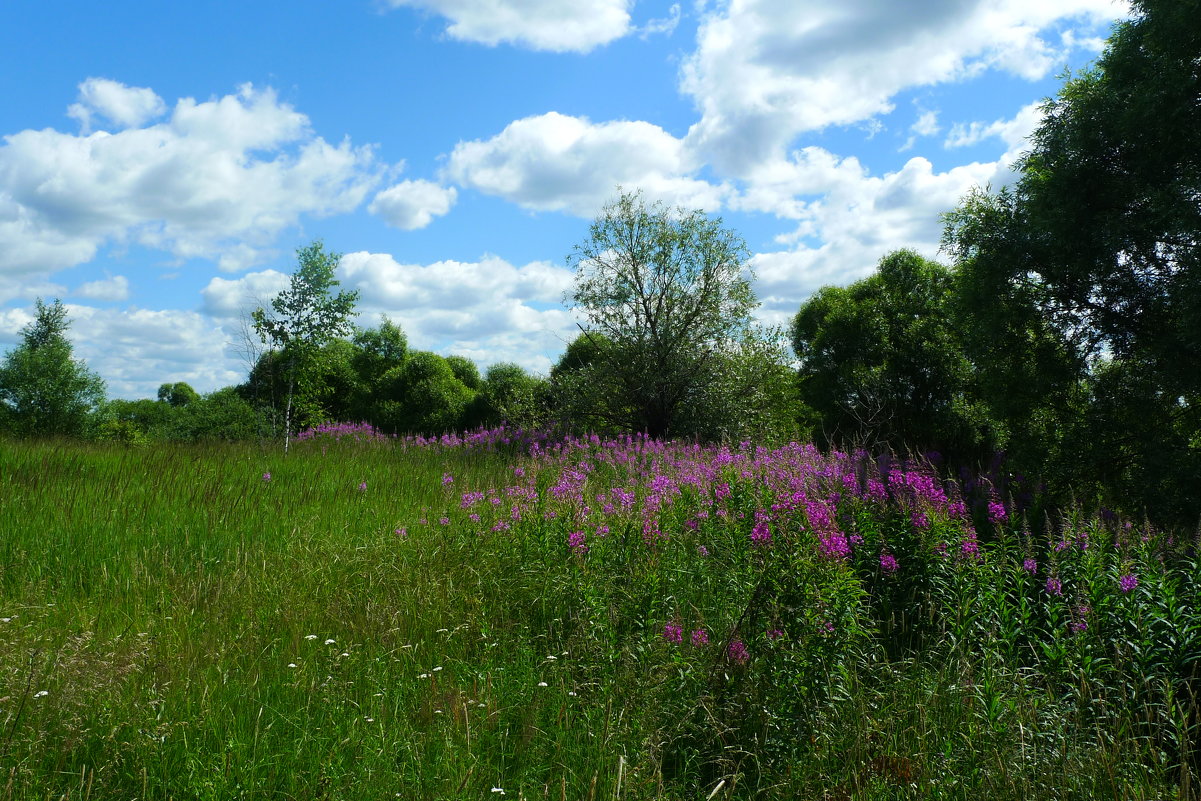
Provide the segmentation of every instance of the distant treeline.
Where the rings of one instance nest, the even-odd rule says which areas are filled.
[[[1095,68],[1069,79],[1045,112],[1009,188],[975,190],[944,218],[946,266],[904,249],[883,256],[876,274],[846,287],[825,287],[800,306],[787,333],[755,325],[750,254],[740,237],[700,211],[672,210],[625,192],[604,209],[570,259],[577,280],[567,302],[585,323],[548,376],[531,375],[516,364],[496,364],[483,373],[467,358],[410,350],[401,327],[386,319],[366,330],[348,325],[357,295],[335,292],[337,257],[317,243],[301,250],[291,287],[251,318],[262,347],[244,384],[201,396],[185,383],[164,383],[156,399],[104,402],[103,383],[72,357],[64,308],[38,302],[38,317],[0,367],[0,429],[16,435],[70,435],[127,441],[280,438],[325,421],[364,421],[389,434],[437,433],[498,424],[700,440],[811,438],[823,447],[927,454],[954,467],[992,467],[994,476],[1024,474],[1021,487],[1040,487],[1051,501],[1107,505],[1163,525],[1194,526],[1201,514],[1201,31],[1201,0],[1140,0],[1131,19],[1117,26]]]

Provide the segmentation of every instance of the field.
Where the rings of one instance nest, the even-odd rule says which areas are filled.
[[[1195,540],[1099,512],[1029,520],[1023,502],[974,481],[968,494],[923,465],[819,452],[807,446],[705,448],[640,440],[542,440],[499,431],[440,441],[390,441],[344,426],[304,438],[286,455],[277,446],[209,445],[136,448],[68,443],[0,443],[0,799],[259,799],[1192,798],[1198,795],[1201,570]]]

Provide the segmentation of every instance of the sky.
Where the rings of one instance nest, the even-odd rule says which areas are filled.
[[[60,298],[68,307],[75,353],[106,381],[110,398],[153,397],[161,383],[185,381],[203,393],[246,380],[245,320],[287,285],[299,248],[317,239],[342,256],[337,275],[343,288],[359,291],[357,324],[372,327],[384,314],[405,330],[411,347],[467,356],[481,367],[508,361],[545,374],[574,336],[578,320],[563,302],[574,280],[566,258],[619,187],[678,208],[705,210],[746,239],[763,323],[784,326],[814,290],[866,278],[884,254],[904,246],[939,259],[940,220],[971,188],[1004,186],[1063,76],[1095,61],[1114,23],[1130,13],[1123,0],[410,0],[295,0],[291,2],[0,0],[0,352],[13,348],[38,299]]]

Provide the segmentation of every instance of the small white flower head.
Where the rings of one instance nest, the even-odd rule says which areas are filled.
[[[505,791],[499,787],[493,787],[490,792],[496,794],[505,795]]]
[[[568,695],[572,697],[576,697],[577,695],[578,694],[574,691],[570,691],[569,690]]]
[[[340,657],[348,657],[350,653],[346,652],[342,652],[340,655]]]
[[[552,661],[557,661],[558,657],[557,657],[553,655],[548,655],[545,660]]]
[[[309,634],[305,636],[306,641],[307,640],[316,640],[319,636],[315,634]]]
[[[547,687],[548,685],[547,683],[543,681],[544,682],[539,682],[537,686],[540,687]]]
[[[430,677],[430,673],[423,673],[418,675],[417,679],[425,679]]]
[[[46,690],[41,690],[34,694],[33,698],[40,698],[49,695],[49,692]]]
[[[372,723],[374,722],[374,718],[365,716],[364,720],[368,723]]]
[[[288,663],[287,667],[292,669],[297,668],[297,664],[295,663]]]
[[[332,639],[326,639],[324,642],[325,645],[328,645],[335,644],[335,640],[331,638]]]
[[[12,619],[11,617],[6,617],[4,618],[0,618],[0,622],[6,623],[10,623]]]
[[[434,672],[443,671],[443,666],[437,666],[431,670]]]

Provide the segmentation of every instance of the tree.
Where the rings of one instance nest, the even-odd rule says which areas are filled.
[[[48,306],[39,298],[36,302],[35,320],[23,329],[21,344],[7,354],[0,366],[0,408],[10,430],[20,435],[59,436],[78,436],[84,433],[90,417],[104,401],[105,388],[103,381],[80,361],[74,359],[72,346],[65,334],[70,325],[66,309],[58,299]]]
[[[701,211],[670,210],[658,202],[648,206],[641,194],[620,194],[591,225],[588,237],[567,259],[576,272],[575,285],[566,302],[584,317],[583,335],[594,341],[590,364],[575,372],[577,389],[587,393],[590,408],[592,421],[603,427],[645,432],[654,437],[696,435],[698,429],[681,414],[692,397],[717,383],[722,354],[752,334],[751,311],[758,305],[752,290],[747,248],[741,238]]]
[[[380,407],[384,413],[381,420],[382,428],[391,433],[439,434],[461,428],[467,409],[477,394],[456,376],[448,360],[432,352],[418,351],[409,354],[403,365],[390,371],[383,378],[384,397]]]
[[[164,383],[158,388],[157,395],[158,400],[167,404],[172,407],[180,407],[187,406],[201,397],[187,382],[177,382],[175,383]]]
[[[1031,139],[1031,150],[1015,165],[1018,177],[1012,188],[995,193],[976,191],[946,218],[945,246],[955,256],[965,292],[980,300],[970,318],[976,343],[998,351],[1035,354],[1042,363],[1033,372],[1020,358],[1008,360],[1006,384],[1022,392],[1031,385],[1021,379],[1032,372],[1045,391],[1060,398],[1052,408],[1019,396],[1009,412],[1033,419],[1080,414],[1093,421],[1088,440],[1111,442],[1109,450],[1125,477],[1120,480],[1106,467],[1109,488],[1130,487],[1154,469],[1147,459],[1179,464],[1173,495],[1193,498],[1192,507],[1171,521],[1192,524],[1201,508],[1195,492],[1201,474],[1183,469],[1196,462],[1194,448],[1201,432],[1201,106],[1201,0],[1134,0],[1134,17],[1116,27],[1096,67],[1068,80],[1056,97],[1043,105],[1044,117]],[[1151,398],[1165,436],[1157,449],[1132,448],[1122,445],[1130,431],[1143,429],[1138,418],[1115,419],[1080,411],[1103,401],[1112,414],[1139,415],[1136,397]],[[1115,393],[1117,375],[1138,391]],[[1142,514],[1135,497],[1127,495],[1133,513]],[[1082,393],[1085,406],[1071,412]]]
[[[334,276],[341,256],[333,252],[327,253],[321,241],[317,241],[297,250],[298,267],[292,276],[289,288],[279,293],[271,302],[269,311],[261,307],[251,313],[255,328],[263,342],[281,350],[283,373],[287,381],[286,404],[284,417],[285,447],[287,451],[292,431],[294,398],[298,387],[305,396],[311,391],[311,378],[322,347],[336,338],[349,335],[353,330],[350,320],[358,295],[358,291],[331,293],[340,284]]]
[[[962,457],[976,456],[992,442],[986,415],[982,414],[972,388],[973,373],[952,314],[954,298],[953,272],[909,250],[900,250],[883,257],[876,273],[847,287],[825,287],[803,304],[795,317],[791,331],[794,350],[800,360],[801,397],[819,416],[823,445],[857,443],[870,447],[884,445],[897,449],[938,450]]]

